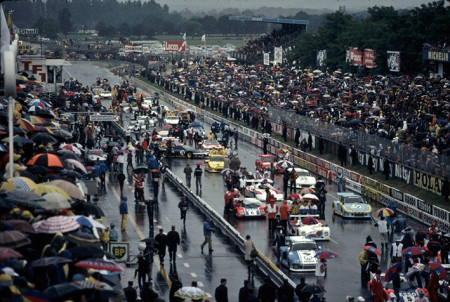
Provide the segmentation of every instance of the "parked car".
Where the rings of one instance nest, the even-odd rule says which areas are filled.
[[[299,236],[303,236],[310,239],[317,240],[330,240],[330,229],[325,221],[317,219],[317,215],[309,215],[305,216],[301,215],[291,215],[290,218],[291,234]]]
[[[296,172],[297,172],[298,176],[295,182],[296,188],[299,189],[306,188],[310,188],[314,187],[316,183],[316,179],[308,170],[300,168],[294,168]],[[288,170],[290,172],[293,168],[292,168]]]
[[[266,214],[266,205],[257,199],[255,198],[248,198],[238,199],[234,199],[236,211],[236,217],[239,218],[265,218]]]
[[[275,155],[269,154],[259,154],[259,160],[258,158],[255,162],[256,169],[262,172],[268,169],[269,169],[270,165],[275,162],[277,158]]]
[[[271,194],[273,194],[277,201],[281,201],[285,198],[281,190],[275,188],[271,185],[269,183],[265,184],[259,183],[260,184],[251,185],[246,187],[245,192],[245,196],[250,197],[254,197],[261,201],[265,202],[266,198],[266,193],[265,189],[267,188],[270,190]]]

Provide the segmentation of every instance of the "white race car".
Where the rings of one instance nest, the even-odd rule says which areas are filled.
[[[111,91],[105,90],[101,90],[99,94],[100,97],[103,98],[111,98],[112,96],[112,95]]]
[[[285,241],[287,246],[280,246],[280,260],[281,264],[287,267],[290,271],[301,272],[314,272],[318,260],[315,256],[319,249],[314,240],[299,236],[286,236]]]
[[[297,171],[298,176],[295,182],[296,182],[296,188],[299,189],[306,188],[310,188],[314,187],[316,183],[316,179],[308,170],[300,168],[295,168],[296,173]]]
[[[291,234],[299,236],[303,236],[310,239],[317,240],[330,240],[330,229],[327,224],[324,220],[320,220],[313,216],[291,215],[290,218]]]
[[[245,196],[250,197],[254,197],[263,202],[267,201],[266,200],[266,192],[265,190],[267,187],[276,199],[277,201],[281,201],[285,198],[281,190],[275,188],[271,185],[269,183],[265,184],[259,183],[261,184],[251,185],[246,187],[245,192]]]
[[[178,125],[180,120],[179,116],[166,116],[164,120],[164,124],[173,125]]]

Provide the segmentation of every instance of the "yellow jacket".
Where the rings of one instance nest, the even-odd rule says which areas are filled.
[[[109,237],[110,233],[109,229],[106,229],[102,231],[100,237],[101,242],[105,243],[109,243]]]

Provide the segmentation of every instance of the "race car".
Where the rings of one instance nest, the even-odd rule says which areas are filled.
[[[162,125],[162,128],[157,129],[157,133],[162,137],[168,137],[172,135],[172,126],[170,125]]]
[[[101,149],[92,149],[87,151],[86,156],[87,163],[88,165],[95,164],[97,161],[98,158],[100,162],[105,162],[107,158],[106,154],[103,153],[105,152]]]
[[[102,98],[111,98],[112,96],[112,95],[111,91],[106,90],[102,90],[99,92],[99,96]]]
[[[264,218],[266,215],[266,208],[265,204],[259,201],[258,199],[254,198],[247,198],[241,199],[235,198],[233,202],[234,202],[236,210],[236,217],[239,218]]]
[[[171,116],[166,116],[164,120],[164,124],[173,125],[174,125],[174,126],[179,124],[180,120],[179,116],[173,115]]]
[[[189,159],[192,158],[202,158],[207,156],[208,154],[207,152],[203,151],[196,150],[185,145],[174,145],[172,148],[172,152],[171,156],[174,157],[184,157]],[[164,146],[160,146],[160,151],[163,157],[167,157],[167,148]]]
[[[371,219],[371,213],[372,209],[370,205],[359,195],[354,193],[337,193],[339,200],[333,201],[333,213],[341,216],[344,218],[348,218]]]
[[[320,220],[315,217],[313,217],[318,215],[310,215],[306,216],[300,215],[290,215],[290,220],[291,232],[289,233],[299,236],[303,236],[310,239],[317,240],[330,240],[330,229],[327,224],[324,220]]]
[[[254,197],[259,200],[263,202],[265,202],[266,198],[266,192],[265,190],[267,187],[276,199],[277,201],[281,201],[284,199],[284,195],[282,194],[281,190],[275,188],[271,185],[268,183],[266,184],[261,183],[254,185],[246,186],[245,192],[245,196],[250,197]]]
[[[272,163],[274,163],[277,157],[271,154],[259,154],[260,159],[256,160],[255,162],[256,170],[258,170],[262,172],[269,168]]]
[[[212,148],[218,148],[216,149],[222,148],[222,145],[216,140],[204,140],[202,144],[202,148],[207,151],[209,152]]]
[[[418,294],[419,290],[423,290],[426,296],[429,298],[428,290],[425,288],[420,289],[416,286],[410,282],[401,274],[400,280],[401,279],[399,292],[399,296],[401,296],[396,300],[399,302],[411,302],[416,301],[416,299],[419,295]],[[383,284],[384,291],[385,297],[389,297],[390,293],[394,293],[393,284],[391,280],[390,282],[386,283]],[[384,280],[385,278],[384,274],[381,274],[381,279]],[[369,281],[370,285],[371,281]]]
[[[219,149],[211,149],[208,155],[209,157],[210,158],[205,160],[205,170],[209,172],[219,172],[223,170],[224,169],[225,159],[226,154],[224,148],[222,147]]]
[[[296,178],[295,184],[297,189],[307,188],[311,188],[315,186],[316,182],[316,179],[308,170],[300,168],[294,168],[298,175],[297,180]],[[290,172],[292,168],[288,170]]]
[[[285,240],[286,246],[280,246],[280,264],[286,266],[290,271],[299,272],[314,272],[316,266],[318,262],[318,258],[315,257],[315,254],[320,250],[314,240],[310,239],[300,236],[286,236]]]

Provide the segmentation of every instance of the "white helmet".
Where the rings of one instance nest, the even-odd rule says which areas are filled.
[[[138,247],[138,249],[141,253],[142,252],[144,251],[146,247],[145,243],[140,243]]]

